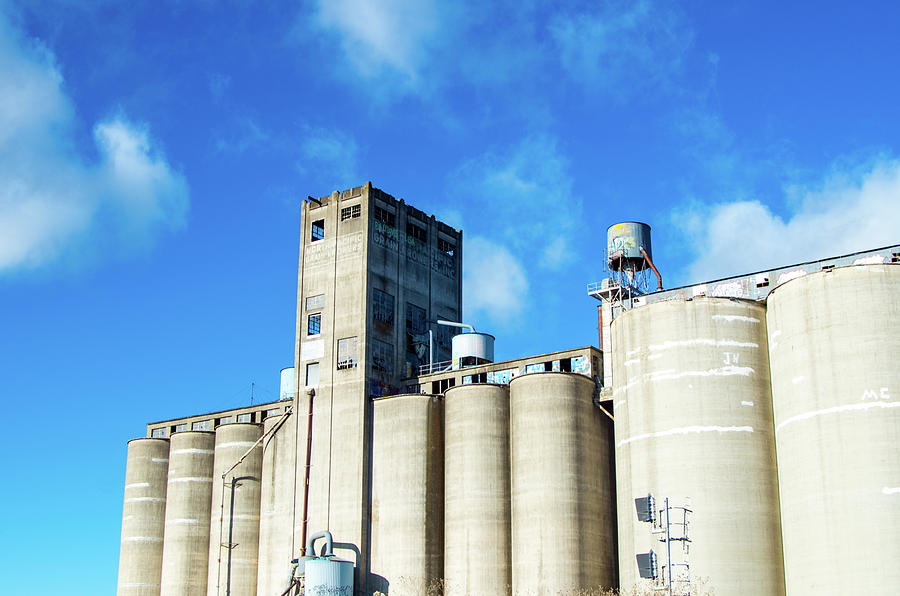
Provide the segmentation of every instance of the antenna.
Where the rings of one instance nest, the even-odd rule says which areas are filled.
[[[254,401],[254,394],[255,382],[251,382],[251,384],[250,405],[252,406]]]

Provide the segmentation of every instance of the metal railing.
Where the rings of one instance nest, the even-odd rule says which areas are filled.
[[[439,362],[431,363],[419,366],[419,374],[422,375],[430,374],[440,372],[449,369],[451,365],[451,361],[443,361]]]

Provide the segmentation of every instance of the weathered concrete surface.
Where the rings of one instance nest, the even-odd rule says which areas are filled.
[[[168,439],[141,438],[129,441],[127,453],[122,527],[117,592],[118,596],[158,596],[160,592],[160,580],[162,559],[169,443]]]
[[[677,506],[691,504],[690,556],[676,543],[672,549],[674,563],[689,562],[692,579],[706,580],[705,589],[714,589],[716,596],[783,593],[783,571],[764,306],[752,302],[720,298],[697,298],[687,301],[681,298],[628,310],[613,321],[613,369],[620,578],[623,590],[640,583],[634,554],[655,550],[661,568],[665,563],[665,545],[651,535],[650,524],[637,522],[634,499],[652,493],[660,510],[664,496]]]
[[[443,463],[442,404],[438,398],[426,395],[401,395],[375,400],[373,415],[372,527],[371,589],[397,596],[424,595],[443,575]]]
[[[797,278],[775,289],[768,298],[768,332],[771,361],[787,590],[789,595],[814,594],[884,594],[896,592],[900,583],[900,537],[900,365],[900,265],[869,265],[841,268]]]
[[[292,560],[292,533],[296,460],[296,427],[293,417],[274,416],[264,421],[264,433],[272,432],[263,442],[263,452],[260,513],[259,559],[257,586],[257,592],[260,596],[280,594],[286,587]]]
[[[509,451],[509,388],[501,385],[473,384],[451,388],[445,395],[444,491],[444,592],[445,596],[500,595],[511,593],[511,570],[510,547],[511,543]]]
[[[167,499],[162,565],[161,596],[191,596],[206,593],[208,564],[214,451],[215,433],[203,431],[188,431],[173,434],[170,440]]]
[[[608,450],[610,425],[593,403],[594,382],[582,375],[550,372],[518,376],[510,382],[511,536],[512,587],[514,594],[548,596],[576,590],[612,586],[615,580],[615,544],[611,479]]]
[[[260,438],[262,430],[260,424],[236,423],[219,426],[215,432],[215,443],[210,540],[209,569],[207,587],[207,596],[256,596],[259,536],[260,484],[262,461],[262,447],[258,444],[242,462],[225,476],[223,485],[223,476],[253,445]]]

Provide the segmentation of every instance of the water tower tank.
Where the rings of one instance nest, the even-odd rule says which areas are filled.
[[[288,367],[282,369],[280,373],[280,392],[279,399],[282,400],[293,399],[296,393],[295,388],[295,371],[294,367]]]
[[[650,267],[639,249],[643,248],[652,261],[652,255],[650,231],[650,226],[640,222],[624,222],[609,226],[607,234],[607,250],[609,267],[614,271],[629,270],[639,271]]]
[[[456,370],[462,367],[494,362],[494,335],[474,332],[455,335],[452,339],[452,369]]]

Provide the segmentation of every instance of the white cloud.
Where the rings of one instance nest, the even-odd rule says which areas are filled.
[[[674,220],[688,238],[696,256],[688,267],[688,280],[693,281],[707,280],[889,245],[900,241],[900,159],[879,158],[861,166],[849,167],[836,166],[823,182],[815,187],[792,187],[785,190],[793,209],[785,217],[774,213],[770,207],[757,200],[743,200],[707,205],[697,205],[674,214]]]
[[[489,224],[492,234],[498,237],[515,252],[549,270],[561,270],[573,265],[575,254],[572,247],[572,239],[579,229],[582,213],[582,200],[574,193],[573,182],[568,170],[568,161],[561,153],[554,138],[542,135],[527,137],[507,153],[488,153],[466,163],[453,175],[457,186],[456,195],[477,206],[477,221],[473,218],[468,221],[469,225],[478,223]]]
[[[69,252],[107,244],[110,237],[118,239],[117,250],[147,242],[161,228],[182,226],[188,203],[188,190],[182,177],[173,171],[160,153],[153,147],[145,128],[132,125],[120,116],[98,123],[94,128],[94,138],[100,158],[99,163],[89,163],[77,148],[75,111],[62,86],[63,80],[51,52],[35,40],[27,40],[0,15],[0,100],[0,273],[42,266]]]
[[[517,258],[505,247],[480,237],[467,238],[463,254],[464,264],[463,268],[464,274],[463,284],[464,292],[463,302],[466,321],[477,320],[482,316],[489,318],[493,324],[508,327],[516,324],[526,308],[529,288],[529,283],[524,268]]]
[[[429,47],[440,27],[439,3],[433,0],[319,0],[315,18],[316,24],[322,29],[336,34],[342,49],[347,58],[360,74],[372,79],[386,71],[401,76],[409,84],[414,84],[428,56]]]
[[[666,83],[673,73],[680,69],[683,57],[692,44],[693,34],[685,19],[676,9],[663,6],[649,0],[635,2],[615,1],[601,4],[591,12],[560,14],[551,21],[549,30],[558,47],[562,63],[571,76],[577,80],[599,85],[618,95],[629,95],[637,90]]]

